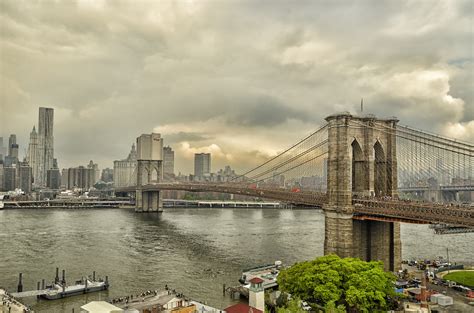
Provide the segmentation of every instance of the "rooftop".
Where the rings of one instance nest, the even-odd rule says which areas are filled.
[[[255,308],[251,307],[247,304],[243,303],[240,303],[233,305],[225,309],[226,313],[263,313],[262,311]]]

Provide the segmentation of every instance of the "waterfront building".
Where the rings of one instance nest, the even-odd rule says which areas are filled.
[[[107,183],[109,182],[113,182],[114,178],[114,170],[109,168],[105,168],[104,170],[103,168],[101,175],[101,179],[102,181]]]
[[[211,154],[209,153],[197,153],[196,155],[195,153],[194,164],[194,173],[195,179],[200,180],[204,178],[205,176],[209,176],[211,171]]]
[[[46,182],[47,170],[53,168],[54,148],[53,123],[54,117],[54,109],[50,108],[40,107],[39,110],[38,133],[38,147],[37,149],[38,153],[37,160],[38,164],[37,177],[35,177],[36,185],[41,186],[45,186]]]
[[[38,135],[36,131],[35,126],[33,126],[33,128],[30,134],[30,139],[27,152],[26,158],[29,165],[31,166],[33,175],[34,183],[35,187],[37,184],[36,180],[37,180],[39,176],[39,164],[38,160],[39,156],[38,145]]]
[[[137,156],[137,152],[134,144],[132,144],[131,150],[127,158],[122,160],[118,160],[114,161],[113,176],[114,187],[124,187],[136,185],[136,178]]]
[[[137,138],[137,160],[163,160],[163,140],[159,133],[154,133],[150,134],[143,134]]]
[[[174,174],[174,152],[171,147],[167,146],[163,148],[163,168],[164,180],[174,180],[175,175]]]

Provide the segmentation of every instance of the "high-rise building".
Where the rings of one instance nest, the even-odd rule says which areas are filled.
[[[46,186],[51,189],[55,190],[60,189],[61,185],[61,173],[58,167],[57,160],[58,159],[53,159],[53,168],[49,169],[47,172],[47,182]]]
[[[164,180],[172,180],[174,177],[174,152],[171,147],[167,146],[163,148],[163,170]]]
[[[17,187],[27,194],[32,192],[32,184],[33,180],[32,169],[30,165],[26,162],[19,162],[17,166],[18,176],[18,178]]]
[[[68,180],[66,188],[68,189],[79,188],[84,189],[82,190],[87,190],[94,185],[95,181],[95,174],[94,169],[83,167],[85,166],[81,166],[74,168],[68,168]]]
[[[15,144],[17,144],[16,140],[16,136],[15,134],[11,134],[9,138],[8,151],[8,156],[13,156],[13,154],[14,152],[12,151],[13,147],[13,145],[16,145],[16,147],[19,147]]]
[[[53,124],[54,116],[54,109],[50,108],[40,107],[39,110],[38,133],[38,155],[37,160],[38,164],[38,171],[37,176],[39,176],[35,178],[38,186],[46,186],[46,180],[47,170],[53,168],[54,148]]]
[[[35,126],[33,126],[33,128],[30,134],[30,139],[26,158],[28,163],[32,168],[33,175],[34,185],[37,185],[37,180],[39,176],[39,164],[38,159],[39,155],[38,146],[38,135],[36,131]]]
[[[195,154],[194,163],[194,173],[195,177],[199,179],[210,175],[211,169],[211,154],[209,153],[197,153],[199,154]]]
[[[136,185],[136,178],[137,156],[137,152],[135,148],[135,144],[132,144],[131,150],[127,158],[122,160],[118,160],[114,161],[113,178],[115,188],[116,187],[124,187]]]
[[[61,171],[61,188],[63,188],[67,189],[68,181],[68,169],[64,168]]]
[[[4,158],[7,154],[7,149],[4,145],[4,141],[3,137],[0,137],[0,161],[3,161]]]
[[[7,166],[3,168],[4,184],[3,189],[6,191],[11,191],[15,190],[16,187],[17,189],[17,170],[16,166]]]
[[[18,153],[19,147],[17,143],[16,142],[16,136],[15,134],[11,134],[9,138],[8,149],[8,154],[5,158],[4,166],[7,167],[15,166],[18,162]]]
[[[3,160],[0,159],[0,191],[4,191],[4,165]]]
[[[94,163],[91,159],[87,167],[87,168],[95,170],[94,171],[94,184],[98,181],[100,180],[100,171],[97,163]]]
[[[137,160],[163,160],[163,140],[160,134],[156,133],[150,134],[143,134],[137,138]]]

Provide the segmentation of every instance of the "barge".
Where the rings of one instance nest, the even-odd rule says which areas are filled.
[[[105,276],[105,280],[100,278],[96,280],[95,270],[92,277],[83,277],[72,285],[67,286],[65,278],[65,270],[62,271],[62,279],[59,279],[59,269],[56,267],[56,276],[51,285],[45,285],[45,280],[43,279],[40,286],[40,282],[37,283],[37,290],[23,291],[22,276],[21,272],[19,276],[19,282],[17,291],[11,295],[18,298],[37,296],[35,297],[51,300],[59,299],[76,295],[90,293],[99,291],[108,290],[109,286],[108,276]]]

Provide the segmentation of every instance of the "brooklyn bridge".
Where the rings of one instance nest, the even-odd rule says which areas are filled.
[[[401,253],[400,222],[413,223],[444,224],[456,228],[474,228],[474,209],[472,205],[474,192],[474,145],[401,125],[396,118],[378,118],[372,115],[358,116],[346,113],[327,116],[325,124],[314,132],[265,162],[226,182],[220,183],[172,183],[163,181],[162,160],[138,160],[136,172],[136,185],[116,189],[116,193],[128,193],[135,197],[137,212],[162,212],[161,190],[181,190],[193,192],[217,192],[277,200],[291,204],[318,207],[325,211],[325,254],[335,253],[343,257],[359,257],[365,260],[380,260],[384,262],[386,269],[393,270],[400,268]],[[309,177],[318,183],[307,186],[303,183]],[[454,201],[449,204],[443,201],[447,196]]]

